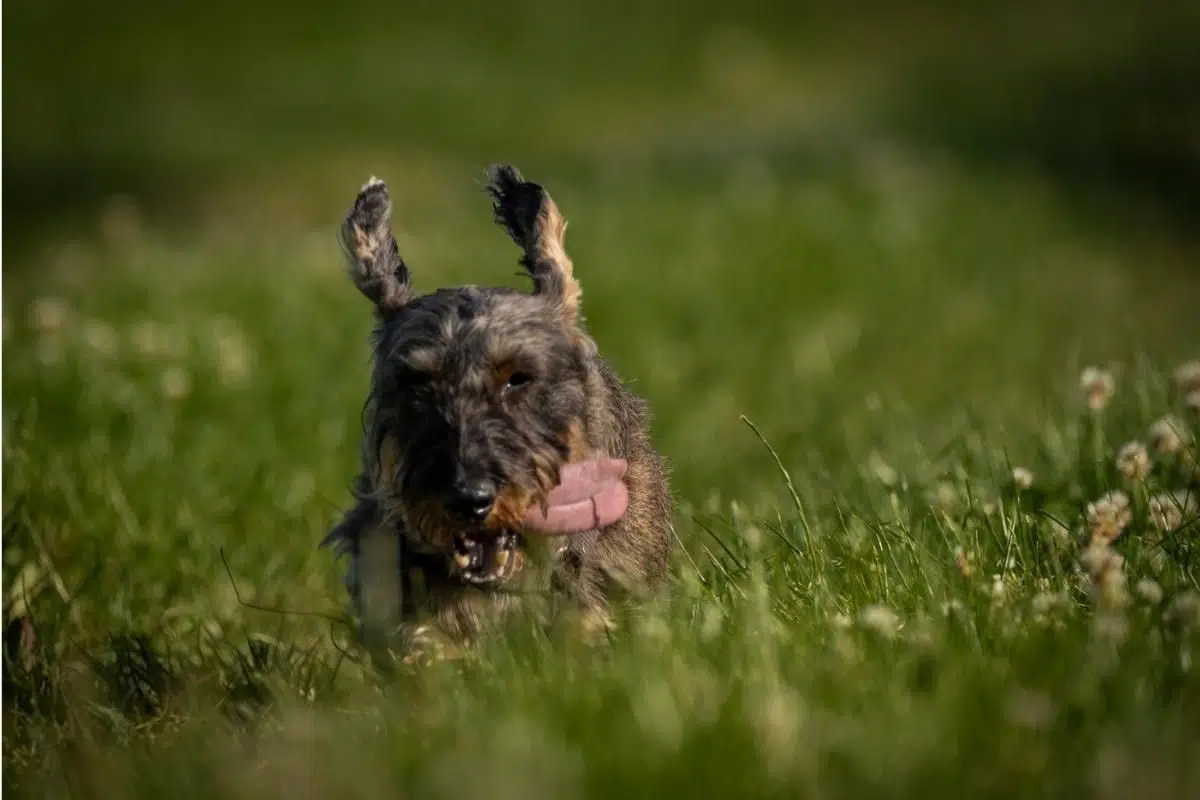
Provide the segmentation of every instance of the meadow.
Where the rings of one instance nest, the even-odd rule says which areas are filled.
[[[59,0],[5,5],[3,322],[4,788],[16,797],[462,796],[1187,797],[1200,795],[1200,447],[1200,253],[1193,79],[1200,15],[1180,8],[1131,14],[1123,3],[866,3],[854,13],[770,4],[414,4],[344,13],[314,4],[209,3],[192,9],[123,0],[107,10]],[[594,649],[520,618],[467,659],[414,666],[384,682],[351,644],[339,563],[316,546],[349,499],[367,380],[370,308],[345,277],[333,232],[362,181],[374,173],[392,186],[398,239],[420,290],[464,282],[524,286],[511,244],[492,223],[482,184],[487,163],[506,160],[548,187],[565,214],[589,328],[604,354],[654,411],[653,438],[671,465],[678,544],[670,588],[648,606],[626,610],[611,643]]]

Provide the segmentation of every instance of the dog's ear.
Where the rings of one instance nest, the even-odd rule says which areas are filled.
[[[491,196],[496,222],[504,228],[524,253],[520,261],[534,281],[534,293],[557,305],[566,324],[573,325],[578,319],[581,289],[573,274],[573,265],[566,252],[564,240],[567,223],[547,191],[539,184],[525,181],[515,167],[507,165],[494,165],[489,168],[488,192]]]
[[[361,189],[339,231],[339,242],[346,259],[350,277],[361,292],[374,303],[380,313],[385,314],[399,309],[412,299],[409,270],[401,256],[391,226],[392,205],[386,184],[373,176]]]

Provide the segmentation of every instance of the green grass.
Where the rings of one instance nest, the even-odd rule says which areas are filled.
[[[1117,470],[1117,451],[1168,413],[1199,429],[1170,372],[1198,352],[1197,241],[1131,185],[1061,181],[1055,171],[986,154],[996,145],[1037,148],[1038,122],[1003,128],[1015,74],[1025,81],[1131,60],[1160,28],[1107,7],[1082,27],[1065,0],[1024,16],[960,17],[924,4],[871,25],[828,11],[782,15],[768,3],[676,14],[646,11],[632,21],[583,5],[560,17],[529,3],[457,13],[441,8],[380,12],[384,25],[300,6],[289,16],[226,3],[200,12],[153,12],[130,0],[129,20],[29,4],[5,10],[9,30],[58,23],[63,47],[90,65],[84,71],[28,37],[8,38],[5,145],[3,468],[5,621],[27,619],[34,634],[5,670],[4,787],[20,796],[584,796],[1188,796],[1200,791],[1197,513],[1161,536],[1150,498],[1200,484],[1181,458],[1154,452],[1148,480],[1132,483]],[[366,383],[369,307],[344,277],[332,232],[361,181],[374,172],[393,186],[399,239],[421,289],[464,282],[521,285],[514,248],[492,224],[479,182],[486,163],[507,158],[548,186],[566,214],[589,325],[603,352],[654,410],[654,439],[672,466],[679,542],[670,589],[651,606],[627,612],[611,645],[592,650],[520,618],[470,660],[416,668],[383,687],[348,642],[339,565],[315,546],[348,499]],[[983,40],[963,37],[972,22],[1010,57],[989,72],[1004,103],[980,91],[959,111],[905,93]],[[1098,591],[1085,568],[1089,503],[1118,488],[1130,497],[1131,520],[1113,546],[1123,557],[1124,592]],[[1077,377],[1089,363],[1116,369],[1117,394],[1102,414],[1086,410]],[[219,59],[188,55],[219,18],[228,30]],[[1087,125],[1123,135],[1134,116],[1099,105]],[[988,128],[980,150],[953,144],[974,125]],[[1033,471],[1030,489],[1013,487],[1016,466]]]

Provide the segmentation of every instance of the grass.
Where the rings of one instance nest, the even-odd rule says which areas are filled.
[[[58,30],[93,66],[83,71],[23,39],[6,40],[21,77],[6,84],[3,449],[5,644],[4,788],[21,796],[463,795],[528,796],[1191,796],[1200,786],[1196,508],[1164,533],[1164,493],[1200,490],[1187,456],[1155,448],[1150,426],[1169,413],[1183,422],[1192,459],[1199,425],[1172,373],[1197,353],[1196,240],[1120,183],[1080,186],[1044,170],[954,147],[927,132],[943,125],[962,137],[972,121],[916,104],[926,139],[875,110],[881,97],[900,104],[916,52],[953,53],[970,16],[928,26],[925,6],[871,31],[830,11],[784,19],[764,2],[720,14],[680,13],[674,36],[652,37],[662,11],[645,11],[642,28],[580,5],[577,13],[399,11],[332,35],[327,10],[256,16],[247,4],[224,4],[227,51],[212,63],[183,56],[215,17],[150,11],[131,0],[132,24],[74,10]],[[348,642],[339,565],[315,546],[348,498],[367,374],[368,308],[342,275],[332,231],[362,179],[375,172],[393,185],[400,241],[420,289],[464,282],[521,284],[512,247],[491,223],[478,180],[487,161],[509,159],[551,189],[567,217],[589,325],[604,352],[655,411],[654,439],[672,465],[680,542],[670,590],[652,606],[628,611],[611,645],[595,651],[520,619],[468,661],[437,663],[381,685]],[[1011,18],[985,34],[1059,73],[1137,52],[1129,20],[1110,8],[1079,27],[1066,1],[1022,19],[1062,36],[1031,37]],[[1091,363],[1116,372],[1112,404],[1091,411],[1077,383]],[[987,147],[1003,139],[1014,66],[989,72],[1005,101],[984,114]],[[1112,548],[1088,547],[1104,530],[1102,497],[1119,489],[1130,503]],[[1147,444],[1152,468],[1143,480],[1122,475],[1117,454],[1131,440]],[[51,5],[6,8],[8,28],[46,24]],[[389,72],[378,66],[405,24],[413,42]],[[413,65],[440,66],[423,82]]]

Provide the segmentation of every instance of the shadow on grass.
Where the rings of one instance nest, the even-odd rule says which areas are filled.
[[[1200,17],[1180,15],[1172,29],[1132,35],[1112,53],[1061,65],[1019,70],[990,70],[985,63],[932,63],[912,77],[907,95],[894,108],[893,123],[916,142],[943,147],[989,169],[1030,171],[1041,174],[1082,206],[1098,201],[1133,210],[1140,208],[1164,219],[1184,235],[1192,235],[1200,215],[1200,84],[1195,77],[1200,74]]]

